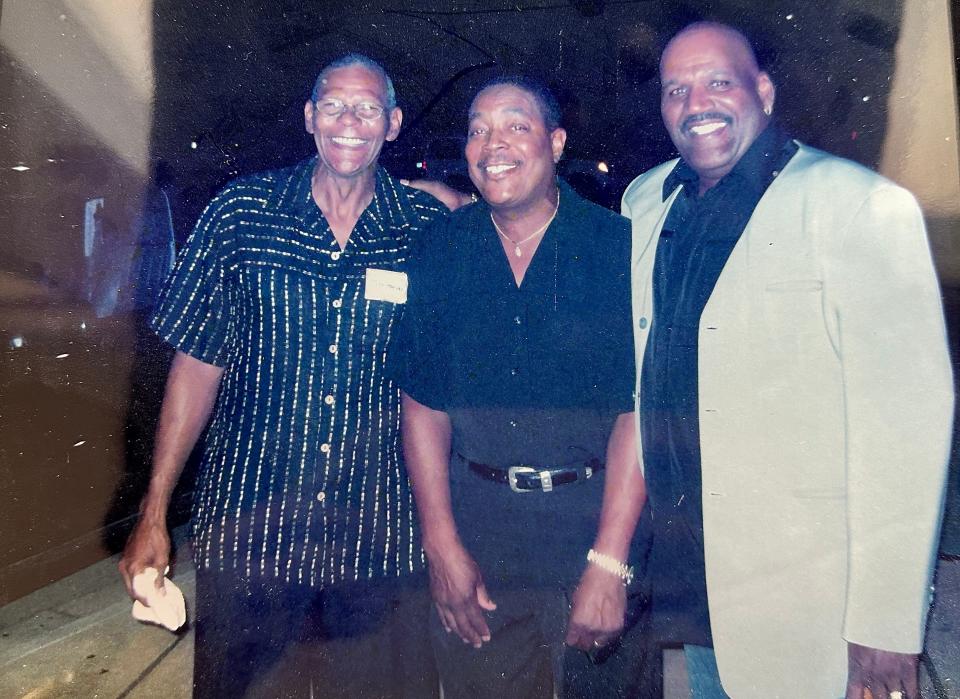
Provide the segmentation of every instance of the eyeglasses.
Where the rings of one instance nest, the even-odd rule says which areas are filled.
[[[353,105],[349,105],[338,99],[325,99],[321,101],[315,101],[314,103],[318,111],[325,116],[335,118],[340,117],[345,111],[350,110],[356,117],[365,122],[371,122],[375,121],[383,115],[385,108],[375,103],[369,102],[361,102]]]

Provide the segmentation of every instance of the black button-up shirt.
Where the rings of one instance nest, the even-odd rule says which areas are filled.
[[[655,259],[653,319],[642,366],[640,418],[646,481],[653,511],[654,545],[650,563],[654,594],[654,609],[661,634],[669,641],[711,645],[705,576],[698,409],[698,335],[701,314],[731,253],[767,187],[796,151],[797,145],[772,125],[757,138],[732,171],[699,198],[699,176],[682,160],[664,182],[664,201],[679,187],[684,187],[672,206],[659,238]]]
[[[465,459],[501,469],[516,465],[557,467],[603,457],[613,424],[619,414],[633,411],[634,365],[630,301],[630,224],[625,218],[583,200],[561,182],[559,211],[540,243],[518,288],[485,202],[463,208],[434,225],[414,252],[410,275],[410,301],[393,358],[401,361],[399,384],[417,401],[449,415],[452,429],[451,498],[459,533],[492,589],[515,584],[528,589],[543,585],[573,585],[583,571],[586,553],[596,534],[604,484],[603,472],[577,484],[562,485],[549,492],[512,493],[506,485],[485,480],[468,470]]]
[[[612,424],[618,414],[632,411],[634,364],[630,318],[629,264],[630,248],[629,221],[582,199],[562,182],[559,211],[535,252],[521,285],[517,287],[485,202],[466,207],[435,225],[415,254],[410,277],[410,301],[399,353],[401,387],[421,404],[450,413],[455,451],[474,461],[504,468],[517,464],[552,466],[603,456]]]
[[[378,170],[374,199],[362,214],[342,252],[310,193],[315,157],[290,168],[240,179],[228,185],[206,208],[169,279],[152,327],[176,349],[225,369],[207,439],[194,507],[194,545],[196,564],[313,585],[399,574],[423,565],[411,497],[399,450],[399,388],[385,373],[386,352],[404,305],[368,297],[365,275],[369,268],[402,273],[406,270],[410,237],[444,212],[430,196],[405,187]]]

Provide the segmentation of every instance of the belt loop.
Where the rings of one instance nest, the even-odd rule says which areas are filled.
[[[550,472],[546,470],[539,472],[541,487],[544,492],[549,492],[553,490],[552,476]]]

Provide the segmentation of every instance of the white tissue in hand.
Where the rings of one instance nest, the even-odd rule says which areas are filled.
[[[150,567],[135,576],[133,580],[133,588],[136,594],[146,599],[147,605],[142,604],[139,600],[133,601],[132,616],[139,621],[161,625],[172,631],[178,630],[186,621],[185,601],[182,592],[177,585],[168,578],[164,578],[162,590],[154,586],[159,573],[155,568]]]

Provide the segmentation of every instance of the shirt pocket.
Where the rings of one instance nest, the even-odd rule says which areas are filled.
[[[829,343],[825,341],[828,337],[823,298],[824,285],[822,280],[812,277],[797,277],[785,279],[768,279],[764,281],[761,293],[762,320],[771,349],[778,348],[782,353],[780,361],[802,361],[815,358],[822,359],[822,353],[828,349]]]

